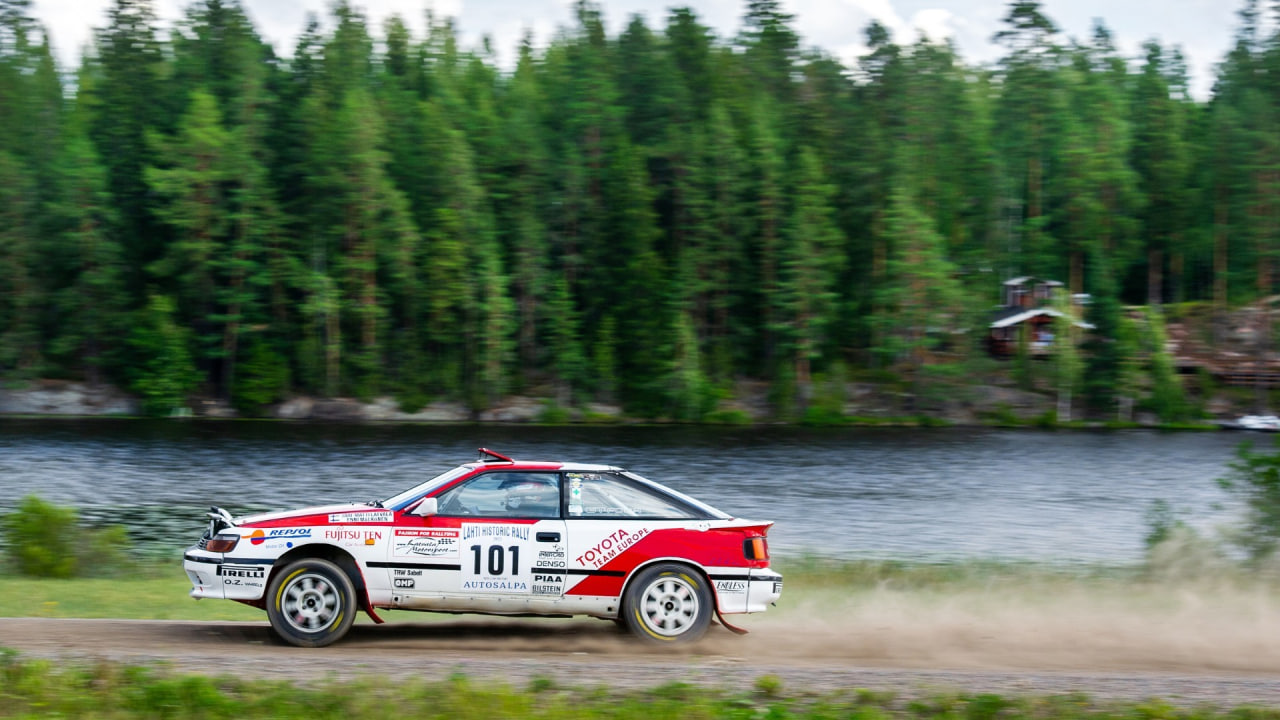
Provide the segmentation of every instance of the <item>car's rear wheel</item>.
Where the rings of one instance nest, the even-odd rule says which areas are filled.
[[[353,584],[345,572],[332,562],[318,558],[305,558],[292,563],[276,574],[268,589],[268,616],[273,629],[285,642],[302,647],[319,647],[331,644],[344,636],[354,621],[356,609],[356,596]]]
[[[658,644],[672,644],[693,642],[704,636],[714,610],[710,589],[700,575],[687,566],[667,562],[645,569],[628,586],[624,603],[624,619],[631,632],[644,640]]]

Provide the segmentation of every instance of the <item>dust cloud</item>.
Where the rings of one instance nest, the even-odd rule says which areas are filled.
[[[744,638],[712,637],[707,648],[736,655],[759,653],[792,661],[909,668],[1010,669],[1059,671],[1280,672],[1280,646],[1273,641],[1280,629],[1280,605],[1270,584],[1194,582],[1059,582],[1018,587],[1002,583],[992,587],[970,587],[937,592],[883,588],[843,595],[828,591],[783,596],[792,603],[776,613],[743,619],[751,634]]]

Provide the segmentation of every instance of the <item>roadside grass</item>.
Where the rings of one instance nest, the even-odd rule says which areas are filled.
[[[101,618],[174,620],[265,620],[265,614],[260,610],[237,603],[217,600],[195,600],[189,597],[190,584],[179,568],[170,575],[138,574],[109,578],[38,579],[13,576],[0,576],[0,617]]]
[[[807,613],[816,607],[841,608],[873,596],[907,596],[922,602],[936,599],[999,595],[1026,598],[1052,598],[1085,593],[1100,597],[1160,597],[1191,585],[1219,590],[1249,588],[1280,589],[1276,573],[1260,575],[1232,566],[1196,567],[1192,573],[1180,574],[1156,570],[1146,566],[1062,565],[972,560],[933,563],[884,560],[833,560],[810,557],[774,558],[773,567],[785,576],[782,600],[759,620]],[[125,619],[266,621],[263,611],[234,602],[217,600],[195,600],[189,597],[190,585],[178,563],[151,561],[122,570],[108,578],[38,579],[0,571],[0,617],[103,618]],[[392,613],[388,621],[429,622],[431,613]]]
[[[461,674],[438,681],[393,680],[371,677],[348,681],[326,678],[323,682],[304,685],[293,682],[177,673],[163,666],[122,665],[106,662],[76,664],[26,658],[0,649],[0,717],[121,718],[165,718],[169,720],[216,717],[302,719],[333,718],[381,720],[392,710],[400,717],[488,720],[494,718],[648,720],[675,718],[697,720],[811,719],[846,718],[857,720],[983,720],[1030,718],[1037,720],[1154,720],[1280,719],[1280,710],[1256,707],[1220,708],[1209,706],[1182,709],[1157,698],[1140,702],[1098,701],[1083,693],[1048,696],[1008,696],[985,693],[923,694],[912,697],[853,688],[828,693],[788,688],[777,676],[760,676],[750,690],[738,692],[674,682],[640,691],[562,686],[550,677],[533,678],[523,687],[473,681]]]

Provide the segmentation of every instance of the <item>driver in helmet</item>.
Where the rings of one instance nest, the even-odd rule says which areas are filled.
[[[501,485],[506,491],[506,510],[535,517],[555,517],[559,515],[558,494],[552,483],[543,479],[522,478],[522,479]]]

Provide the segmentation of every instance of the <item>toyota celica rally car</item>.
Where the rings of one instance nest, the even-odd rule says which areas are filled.
[[[223,598],[265,609],[274,632],[294,646],[326,646],[345,636],[359,609],[380,623],[379,609],[564,617],[582,615],[617,621],[641,638],[656,643],[692,642],[704,634],[714,614],[727,629],[742,632],[724,620],[725,615],[763,611],[780,597],[783,577],[770,569],[766,534],[772,523],[734,518],[690,497],[617,467],[571,463],[518,461],[482,448],[480,461],[460,466],[392,497],[368,503],[317,507],[234,518],[222,508],[212,508],[208,530],[183,556],[194,598]]]

